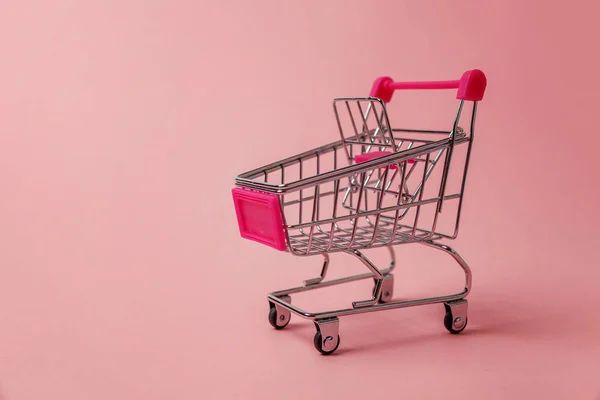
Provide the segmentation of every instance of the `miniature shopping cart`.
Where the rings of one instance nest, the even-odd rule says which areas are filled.
[[[275,329],[283,329],[290,321],[291,313],[314,322],[317,330],[314,339],[315,348],[322,354],[332,354],[340,344],[339,317],[363,313],[438,303],[445,305],[444,326],[452,333],[460,333],[467,325],[467,297],[471,287],[471,270],[458,252],[439,241],[457,238],[469,160],[473,143],[477,103],[482,100],[487,82],[485,75],[479,69],[464,72],[460,80],[429,82],[395,82],[389,77],[377,78],[367,98],[337,98],[332,102],[341,140],[241,174],[236,179],[232,193],[240,232],[242,237],[297,256],[321,255],[324,259],[320,276],[305,281],[302,286],[268,294],[269,322]],[[392,245],[419,243],[450,255],[465,272],[465,287],[460,293],[428,298],[398,301],[393,299],[395,257]],[[394,91],[401,89],[455,89],[458,108],[447,130],[403,129],[391,126],[386,105],[391,101]],[[292,294],[365,279],[373,279],[372,298],[353,302],[350,308],[316,313],[305,311],[291,304]],[[344,252],[359,259],[370,272],[338,279],[325,280],[329,265],[329,253]],[[378,268],[363,253],[366,249],[388,247],[392,263],[385,269]],[[451,168],[462,147],[464,155],[461,167]],[[450,217],[449,228],[443,228],[439,221],[443,217]],[[461,127],[463,114],[468,116],[468,131]],[[449,183],[454,175],[457,186],[454,191]]]

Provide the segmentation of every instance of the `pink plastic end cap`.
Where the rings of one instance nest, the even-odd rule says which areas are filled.
[[[461,77],[456,98],[459,99],[469,101],[481,101],[483,98],[487,83],[486,75],[480,70],[475,69],[475,70],[466,71]]]
[[[391,86],[394,80],[390,77],[381,77],[376,79],[373,85],[370,93],[370,97],[380,98],[383,102],[388,103],[391,101],[394,90]]]
[[[239,230],[242,237],[263,244],[281,251],[286,250],[286,238],[281,209],[278,195],[251,190],[237,187],[232,190],[232,194],[237,217]]]

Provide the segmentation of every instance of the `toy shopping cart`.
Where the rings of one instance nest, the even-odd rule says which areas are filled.
[[[457,238],[469,161],[473,142],[477,103],[483,99],[487,81],[483,71],[472,70],[464,73],[460,80],[429,82],[395,82],[389,77],[378,78],[374,83],[369,98],[334,98],[333,106],[340,137],[337,141],[244,173],[236,177],[232,193],[240,232],[242,237],[297,256],[321,255],[324,259],[320,276],[306,281],[300,287],[269,293],[269,323],[278,330],[288,325],[292,313],[315,322],[314,345],[319,352],[326,355],[334,352],[340,344],[339,317],[363,313],[438,303],[445,305],[444,326],[452,333],[460,333],[467,325],[467,296],[471,287],[471,270],[458,252],[439,241]],[[429,298],[398,301],[393,299],[395,257],[392,245],[419,243],[450,255],[465,272],[465,287],[460,293]],[[448,130],[402,129],[391,126],[386,106],[395,91],[401,89],[455,89],[458,109]],[[353,302],[351,308],[315,313],[307,312],[291,304],[292,294],[365,279],[373,279],[372,298]],[[326,281],[330,253],[342,252],[354,256],[368,269],[367,273]],[[380,269],[363,254],[364,250],[386,246],[391,256],[391,263],[386,269]],[[465,154],[461,168],[450,169],[461,147]],[[440,218],[451,213],[450,229],[441,229]],[[461,127],[462,114],[470,115],[468,132]],[[457,190],[450,190],[451,171],[456,174]]]

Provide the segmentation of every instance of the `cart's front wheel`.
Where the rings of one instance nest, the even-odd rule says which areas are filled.
[[[329,336],[323,338],[322,332],[317,331],[314,337],[314,346],[320,353],[324,355],[328,355],[333,353],[338,349],[340,342],[340,338],[338,334],[336,338]]]
[[[270,325],[276,329],[282,329],[286,327],[289,323],[291,318],[291,312],[286,308],[280,305],[269,302],[270,309],[269,311],[268,318]],[[281,299],[289,303],[291,302],[290,296],[285,296]]]
[[[332,354],[336,351],[340,344],[339,329],[339,319],[336,317],[314,321],[317,331],[314,337],[314,346],[321,354],[326,355]]]

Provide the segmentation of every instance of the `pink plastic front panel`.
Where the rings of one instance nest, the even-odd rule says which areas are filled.
[[[271,247],[281,251],[286,250],[286,237],[281,208],[278,195],[241,188],[233,188],[232,194],[238,222],[239,230],[242,237]]]

